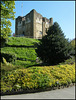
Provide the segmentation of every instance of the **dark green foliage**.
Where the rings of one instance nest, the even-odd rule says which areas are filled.
[[[57,22],[55,22],[54,25],[51,26],[48,31],[46,36],[43,37],[41,41],[37,46],[36,53],[37,51],[37,54],[44,63],[47,63],[53,65],[53,64],[57,64],[64,61],[65,60],[69,58],[70,58],[71,54],[75,53],[74,52],[72,49],[72,47],[69,42],[68,39],[65,38],[64,34],[61,29]]]
[[[75,51],[75,44],[76,38],[70,41],[71,44]]]
[[[7,62],[15,62],[16,58],[17,57],[13,54],[7,53],[1,53],[1,57],[0,62],[3,62],[3,56],[5,58]]]
[[[70,64],[74,64],[75,62],[75,56],[72,56],[71,58],[64,61],[65,62],[60,63],[60,65]]]
[[[0,36],[0,47],[4,47],[6,42],[6,39]]]

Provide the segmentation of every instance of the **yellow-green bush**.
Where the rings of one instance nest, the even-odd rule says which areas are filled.
[[[7,76],[3,77],[2,82],[1,91],[5,92],[5,90],[9,89],[7,90],[12,91],[12,89],[16,90],[21,89],[25,90],[30,89],[37,89],[41,88],[39,89],[44,89],[48,87],[56,86],[61,85],[66,85],[72,83],[76,82],[75,81],[75,64],[71,65],[66,64],[66,65],[49,66],[42,66],[44,67],[39,66],[35,66],[28,68],[24,69],[20,69],[14,70],[8,73]],[[7,84],[5,85],[3,85],[3,84]],[[8,87],[10,88],[7,88]]]

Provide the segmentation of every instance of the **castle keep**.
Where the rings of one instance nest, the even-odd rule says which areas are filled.
[[[32,9],[34,10],[30,11],[31,12],[26,15],[22,17],[20,16],[17,17],[15,21],[15,35],[18,36],[23,36],[33,38],[39,39],[37,38],[42,38],[42,36],[46,35],[46,31],[48,30],[49,26],[51,26],[53,23],[53,19],[52,18],[48,19],[45,17],[44,17],[40,14],[35,11],[37,10]]]

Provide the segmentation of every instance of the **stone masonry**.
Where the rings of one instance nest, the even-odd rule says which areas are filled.
[[[23,36],[33,38],[37,38],[35,39],[42,38],[45,34],[46,36],[46,32],[51,25],[53,25],[53,18],[48,19],[45,17],[44,17],[40,14],[35,11],[37,10],[32,9],[34,10],[30,11],[31,12],[26,15],[22,17],[20,16],[17,17],[15,21],[15,36]]]

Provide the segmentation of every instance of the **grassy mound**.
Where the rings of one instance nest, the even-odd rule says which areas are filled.
[[[24,91],[34,89],[32,90],[39,89],[47,89],[45,88],[56,86],[54,87],[65,85],[67,85],[75,82],[75,64],[71,65],[65,64],[67,65],[62,65],[50,66],[46,66],[40,67],[42,66],[36,67],[38,66],[34,67],[35,66],[31,67],[24,69],[25,68],[21,69],[18,69],[8,72],[5,76],[1,78],[1,92],[3,93],[7,93],[7,92],[11,93],[13,91],[20,91],[18,90]]]
[[[39,42],[39,40],[30,38],[20,37],[9,37],[8,40],[9,41],[5,44],[9,45],[13,45],[20,46],[18,45],[27,46],[34,46],[34,43]]]
[[[1,53],[8,54],[12,54],[16,56],[17,60],[16,61],[15,60],[13,64],[11,61],[12,64],[17,65],[21,65],[26,67],[32,65],[36,64],[36,61],[37,55],[35,51],[35,47],[34,44],[39,42],[39,40],[30,38],[20,37],[9,37],[8,40],[8,42],[7,42],[5,47],[1,48]]]
[[[15,54],[17,58],[22,58],[26,60],[26,59],[29,60],[36,60],[36,56],[37,58],[36,53],[34,48],[26,48],[20,47],[22,48],[18,47],[20,48],[12,47],[5,47],[1,49],[1,52],[6,53],[10,53]]]

